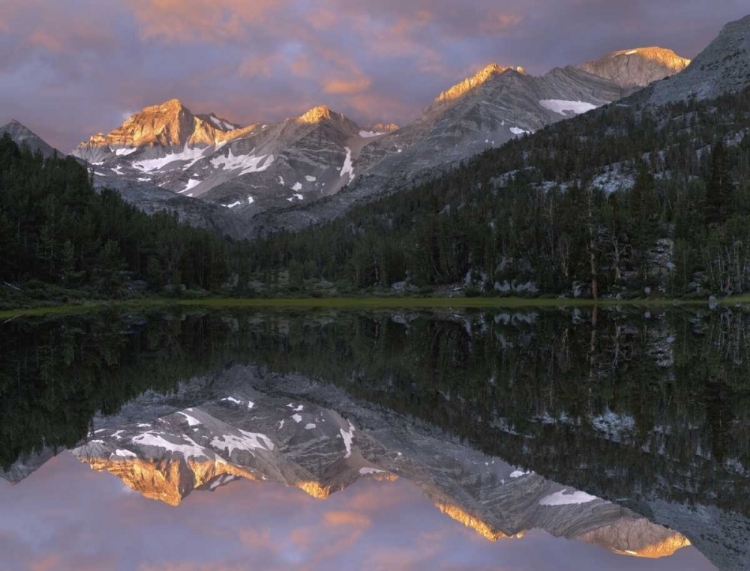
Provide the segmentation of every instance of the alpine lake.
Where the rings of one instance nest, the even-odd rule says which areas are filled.
[[[513,571],[737,571],[750,569],[750,306],[730,306],[410,307],[156,307],[0,318],[0,569],[7,571],[45,570],[230,571],[254,570]]]

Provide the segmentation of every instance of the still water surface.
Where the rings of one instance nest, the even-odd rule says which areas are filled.
[[[18,319],[0,325],[0,475],[11,483],[0,485],[0,550],[3,570],[134,569],[142,570],[269,569],[737,570],[750,568],[750,431],[750,317],[741,310],[611,310],[429,312],[229,311]]]

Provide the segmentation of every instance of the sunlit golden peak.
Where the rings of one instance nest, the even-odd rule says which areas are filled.
[[[441,102],[453,100],[461,97],[468,92],[478,87],[494,76],[500,75],[511,70],[518,73],[526,74],[524,67],[507,67],[501,66],[495,63],[492,63],[481,70],[473,76],[468,78],[442,93],[436,100],[436,102]]]
[[[510,536],[500,531],[493,529],[486,523],[468,513],[458,506],[438,502],[434,504],[442,513],[450,517],[456,521],[475,531],[490,541],[496,541],[499,539],[510,539],[514,538],[519,539],[524,538],[525,532],[521,532]]]
[[[297,121],[303,123],[316,123],[326,119],[340,119],[342,116],[333,112],[325,105],[321,105],[310,110],[298,118]]]
[[[176,98],[174,98],[160,104],[143,108],[142,112],[145,113],[159,112],[163,113],[174,112],[178,112],[184,109],[186,109],[182,102]]]

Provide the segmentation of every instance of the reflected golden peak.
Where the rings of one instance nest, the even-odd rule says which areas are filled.
[[[327,499],[330,494],[330,489],[323,487],[320,483],[312,481],[305,482],[300,482],[295,486],[304,491],[309,495],[317,499]]]
[[[612,550],[619,554],[640,558],[657,559],[674,555],[677,551],[691,545],[691,541],[677,532],[672,536],[652,545],[648,545],[638,550],[623,550],[625,551]]]
[[[514,535],[508,535],[500,531],[492,529],[489,525],[473,516],[457,506],[438,502],[434,504],[442,513],[461,523],[465,526],[475,531],[490,541],[496,541],[499,539],[520,539],[525,536],[525,532],[520,532]]]

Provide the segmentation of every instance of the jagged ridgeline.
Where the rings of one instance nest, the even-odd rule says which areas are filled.
[[[750,274],[748,229],[750,221],[750,90],[712,100],[691,99],[657,107],[643,105],[640,99],[627,100],[557,124],[483,154],[444,177],[357,208],[338,221],[294,235],[271,237],[254,250],[256,268],[288,267],[305,263],[306,278],[347,279],[356,287],[385,286],[408,279],[417,287],[465,282],[488,292],[515,292],[519,286],[544,293],[591,294],[595,283],[600,294],[652,291],[677,296],[704,291],[739,293],[748,291]]]

